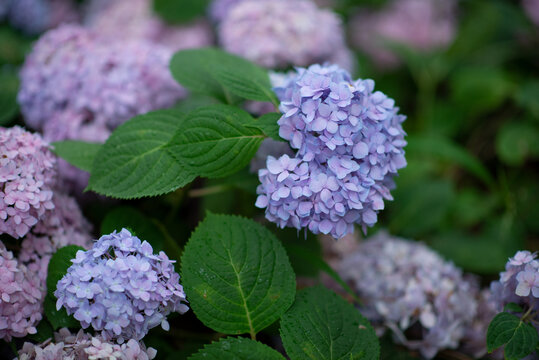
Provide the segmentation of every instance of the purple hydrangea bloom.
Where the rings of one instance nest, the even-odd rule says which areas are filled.
[[[3,243],[0,242],[0,338],[10,342],[12,337],[23,337],[29,334],[35,334],[37,331],[35,327],[42,318],[42,295],[39,285],[39,281],[25,266],[20,264],[13,258],[13,254],[4,247]]]
[[[158,255],[154,255],[150,244],[135,237],[128,230],[124,229],[120,232],[102,236],[89,251],[78,251],[72,266],[68,269],[67,273],[58,283],[54,294],[57,298],[57,310],[64,306],[69,314],[73,314],[76,319],[80,321],[83,328],[91,326],[102,335],[105,340],[116,338],[121,343],[125,339],[141,340],[150,329],[160,324],[167,331],[169,326],[166,317],[169,313],[177,311],[184,314],[188,309],[183,289],[179,282],[179,276],[174,270],[173,263],[163,251]]]
[[[121,34],[123,39],[137,39],[149,41],[159,44],[168,48],[172,51],[209,46],[213,44],[213,36],[211,28],[208,23],[202,20],[198,20],[190,24],[179,26],[166,25],[152,10],[153,0],[92,0],[88,4],[84,23],[90,28],[104,37],[114,38]]]
[[[522,4],[526,12],[529,17],[535,24],[539,26],[539,0],[523,0]]]
[[[345,256],[337,269],[345,281],[351,281],[363,304],[360,310],[381,333],[386,328],[392,330],[396,341],[412,349],[419,350],[424,357],[433,358],[440,349],[456,348],[467,332],[477,312],[478,285],[472,280],[463,277],[461,270],[450,263],[445,261],[437,254],[422,244],[392,237],[383,232],[361,243],[356,251]]]
[[[528,251],[519,251],[506,263],[505,272],[500,273],[500,279],[491,284],[491,290],[494,296],[498,311],[502,311],[505,305],[511,302],[515,303],[526,309],[532,308],[535,311],[539,310],[539,259],[537,259],[537,253],[532,253]]]
[[[0,234],[6,233],[16,238],[23,237],[44,215],[47,211],[54,208],[52,187],[55,183],[56,171],[56,161],[49,149],[49,145],[39,135],[28,132],[17,126],[12,128],[0,128]]]
[[[5,12],[11,25],[29,34],[38,34],[44,31],[55,27],[62,23],[78,21],[78,14],[75,4],[70,0],[2,0],[0,6],[5,8]],[[0,9],[0,17],[2,15]]]
[[[49,261],[53,254],[60,248],[69,245],[77,245],[89,249],[93,243],[91,233],[92,226],[84,217],[76,201],[72,198],[55,190],[53,201],[55,207],[53,211],[47,213],[24,238],[21,244],[21,249],[18,256],[18,260],[26,266],[29,272],[33,273],[40,280],[42,292],[46,292],[46,280]]]
[[[173,79],[167,67],[173,52],[167,48],[138,39],[122,41],[102,38],[93,32],[77,26],[66,25],[48,32],[42,36],[26,60],[21,73],[21,85],[18,98],[26,123],[37,130],[41,130],[48,141],[71,139],[99,142],[105,141],[113,129],[134,116],[154,110],[171,106],[187,93]],[[81,171],[75,171],[66,163],[60,161],[60,177],[67,179],[66,183],[80,190],[87,184],[88,175]]]
[[[455,36],[457,26],[456,17],[456,0],[392,0],[383,9],[375,11],[363,10],[350,21],[350,30],[351,40],[354,45],[372,57],[378,66],[388,68],[395,67],[400,61],[396,55],[388,48],[387,43],[400,43],[419,51],[427,51],[438,48],[443,48],[452,42]]]
[[[269,68],[282,68],[290,65],[305,66],[318,62],[331,61],[343,61],[343,56],[347,51],[340,19],[331,11],[318,8],[315,3],[307,0],[276,0],[270,1],[244,0],[230,8],[218,27],[219,40],[225,50],[244,57],[262,66]],[[346,59],[342,67],[353,63]]]
[[[102,359],[113,360],[150,360],[155,358],[157,351],[152,348],[146,348],[143,343],[132,339],[121,345],[107,341],[101,336],[92,336],[85,333],[81,330],[75,335],[70,333],[67,328],[63,328],[54,334],[54,341],[50,339],[40,344],[24,343],[23,347],[19,352],[18,360],[58,360],[62,359],[81,360],[98,360]]]
[[[185,93],[172,78],[167,66],[172,53],[165,48],[142,41],[108,41],[94,33],[80,27],[68,25],[51,31],[42,36],[27,59],[21,72],[21,87],[18,97],[19,102],[26,121],[30,126],[43,131],[46,139],[57,140],[63,139],[104,140],[110,131],[133,116],[153,110],[170,106]]]
[[[384,200],[391,200],[390,190],[397,170],[406,166],[403,148],[406,144],[401,124],[405,119],[394,105],[394,101],[378,91],[374,91],[374,82],[370,80],[352,80],[349,74],[337,66],[313,65],[307,69],[299,68],[296,76],[289,81],[287,85],[275,90],[281,102],[280,109],[283,115],[278,122],[280,128],[279,135],[290,142],[291,147],[297,150],[296,158],[291,159],[286,155],[276,159],[269,156],[266,169],[259,170],[260,185],[257,189],[258,197],[256,206],[266,209],[266,217],[281,227],[309,228],[314,233],[330,234],[337,239],[353,231],[356,222],[365,228],[376,224],[378,211],[384,208]]]
[[[234,6],[240,2],[246,0],[213,0],[209,8],[209,17],[216,23],[218,23],[225,19],[228,13]],[[265,0],[258,0],[263,1]]]

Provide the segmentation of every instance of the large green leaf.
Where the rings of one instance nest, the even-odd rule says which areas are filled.
[[[358,310],[334,293],[320,285],[298,292],[295,303],[281,318],[281,335],[285,349],[292,360],[307,359],[334,360],[363,359],[367,360],[379,358],[380,352],[379,342],[373,328],[366,319],[361,316]]]
[[[85,249],[79,246],[73,245],[68,245],[57,250],[50,259],[48,267],[48,273],[46,281],[47,289],[47,293],[44,304],[44,312],[47,318],[55,330],[62,327],[76,327],[80,325],[73,317],[68,315],[64,308],[59,311],[56,310],[56,298],[54,295],[58,281],[67,273],[67,270],[72,264],[71,260],[75,258],[77,251],[81,250],[84,251]]]
[[[284,360],[285,358],[279,353],[266,345],[256,341],[244,338],[235,338],[230,337],[226,338],[222,338],[217,342],[207,345],[189,358],[189,360],[262,360]]]
[[[267,101],[277,103],[276,97],[273,92],[267,71],[252,63],[242,58],[214,48],[180,50],[173,57],[170,64],[171,71],[175,79],[185,87],[192,91],[214,96],[225,100],[229,103],[234,102],[232,94],[248,100]]]
[[[487,336],[487,348],[489,352],[505,345],[504,353],[507,360],[516,360],[521,359],[533,352],[539,344],[539,336],[536,329],[531,325],[524,322],[517,316],[504,312],[495,316],[488,327]]]
[[[98,143],[94,143],[72,140],[61,141],[52,143],[54,153],[62,158],[72,165],[85,171],[90,171],[94,162],[96,156],[103,144]]]
[[[166,149],[167,144],[184,120],[181,113],[169,110],[162,110],[135,117],[116,129],[98,153],[93,164],[88,188],[98,193],[112,197],[127,199],[159,195],[173,191],[185,185],[194,179],[195,175],[189,171],[174,159]]]
[[[259,331],[275,322],[288,308],[294,300],[295,290],[295,276],[283,246],[269,230],[251,220],[234,216],[208,214],[207,218],[195,230],[186,246],[181,261],[181,271],[184,287],[191,306],[198,318],[207,326],[216,331],[228,334],[250,333],[252,337]]]
[[[184,119],[180,127],[168,145],[169,152],[183,167],[189,173],[212,178],[228,176],[240,170],[247,165],[256,152],[260,144],[265,137],[261,131],[244,125],[255,121],[248,113],[238,108],[226,105],[213,105],[197,109],[189,113]]]

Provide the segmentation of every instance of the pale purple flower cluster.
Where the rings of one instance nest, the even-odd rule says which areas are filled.
[[[54,334],[54,341],[50,339],[41,344],[24,343],[23,347],[19,352],[18,360],[99,360],[103,359],[112,360],[150,360],[155,358],[157,351],[152,348],[146,348],[143,343],[132,339],[121,345],[107,341],[101,336],[92,336],[85,333],[81,330],[76,334],[71,334],[68,329],[63,328]]]
[[[89,249],[93,243],[91,234],[90,234],[92,226],[84,217],[76,201],[71,197],[55,190],[53,201],[55,206],[54,210],[48,213],[23,239],[18,257],[19,262],[23,263],[40,281],[42,291],[46,292],[46,280],[49,261],[53,254],[60,248],[69,245],[77,245]]]
[[[135,115],[157,109],[171,106],[185,93],[173,79],[168,69],[168,64],[172,52],[165,48],[143,41],[135,41],[109,40],[99,37],[96,33],[77,26],[67,25],[48,32],[42,36],[26,60],[21,73],[21,89],[17,97],[27,124],[43,132],[46,140],[77,139],[92,141],[101,141],[107,138],[111,130]]]
[[[115,38],[121,35],[122,39],[139,39],[153,42],[165,46],[172,51],[209,46],[213,44],[213,36],[210,25],[201,19],[190,24],[179,26],[166,25],[152,10],[153,0],[91,0],[88,5],[85,20],[87,26],[104,37]]]
[[[42,294],[39,287],[39,280],[35,278],[34,274],[28,271],[25,266],[19,264],[10,251],[8,251],[0,241],[0,338],[10,342],[12,337],[23,337],[29,334],[35,334],[37,331],[35,327],[42,317],[41,311]]]
[[[524,9],[529,17],[535,24],[539,26],[539,0],[523,0],[522,3]]]
[[[311,0],[274,0],[270,1],[248,0],[243,0],[231,6],[218,26],[218,33],[220,42],[224,49],[232,53],[239,55],[267,68],[283,68],[290,65],[307,66],[313,63],[329,61],[348,67],[353,65],[352,57],[346,46],[344,33],[340,19],[331,11],[319,8]]]
[[[29,34],[38,34],[44,31],[55,27],[62,23],[69,22],[74,22],[78,21],[78,13],[74,2],[70,0],[2,0],[0,3],[0,17],[6,16],[11,25]]]
[[[455,0],[391,0],[383,9],[374,11],[366,10],[360,11],[358,15],[351,20],[350,25],[351,43],[372,57],[378,66],[391,68],[399,64],[400,60],[388,47],[388,43],[399,43],[420,51],[428,51],[446,46],[452,42],[456,33],[457,24]]]
[[[437,254],[422,244],[392,237],[382,231],[374,237],[361,243],[356,251],[344,257],[339,266],[338,270],[343,279],[352,283],[362,301],[361,312],[381,331],[386,328],[392,330],[396,341],[412,349],[418,350],[425,358],[433,358],[440,349],[456,348],[468,330],[477,312],[477,285],[463,276],[461,271],[451,263],[445,261]]]
[[[512,302],[517,304],[527,309],[532,308],[534,312],[539,310],[539,259],[537,259],[537,253],[532,253],[528,251],[518,251],[507,263],[504,272],[500,273],[500,279],[491,284],[491,290],[497,305],[498,311],[502,311],[505,305]]]
[[[44,138],[50,141],[73,139],[98,142],[104,142],[115,128],[136,115],[171,106],[187,93],[173,79],[167,66],[173,51],[162,46],[138,39],[125,41],[115,37],[107,39],[89,30],[77,26],[65,25],[48,32],[41,37],[26,60],[21,72],[21,84],[18,100],[27,125],[43,132]],[[80,190],[87,184],[88,175],[81,171],[75,170],[65,162],[60,161],[60,176],[68,186]]]
[[[125,339],[141,340],[150,329],[160,324],[167,331],[169,327],[166,316],[171,312],[185,313],[188,309],[183,289],[179,282],[179,276],[174,270],[173,264],[163,251],[158,255],[154,255],[150,244],[135,237],[125,228],[120,232],[102,236],[89,251],[78,251],[72,265],[65,276],[58,282],[55,294],[57,298],[57,310],[64,306],[69,314],[74,314],[75,319],[79,320],[83,328],[91,326],[102,334],[103,338],[107,340],[115,338],[121,343]]]
[[[218,23],[225,19],[230,9],[240,2],[246,0],[213,0],[208,10],[209,16],[214,22]],[[261,0],[259,1],[265,1]]]
[[[56,161],[49,149],[49,145],[39,135],[28,132],[17,126],[12,128],[0,128],[0,234],[6,233],[16,238],[24,237],[47,211],[54,208],[52,187],[56,180]]]
[[[290,142],[291,147],[298,150],[295,158],[284,155],[279,158],[268,157],[267,168],[259,171],[260,184],[257,190],[258,196],[256,207],[266,208],[266,217],[281,227],[307,228],[314,233],[330,234],[337,239],[353,231],[355,223],[361,224],[364,230],[377,222],[377,211],[384,209],[384,199],[391,200],[390,189],[398,169],[406,166],[403,148],[406,144],[402,127],[405,116],[397,114],[398,108],[394,106],[394,101],[379,91],[374,91],[374,82],[370,80],[352,80],[349,74],[335,65],[331,66],[313,65],[307,69],[300,68],[286,87],[275,89],[281,102],[280,109],[284,115],[279,119],[279,135]]]

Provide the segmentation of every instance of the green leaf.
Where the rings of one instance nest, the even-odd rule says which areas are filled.
[[[68,315],[66,311],[63,307],[58,311],[56,309],[56,298],[49,294],[47,294],[44,301],[44,314],[54,330],[57,330],[64,327],[71,328],[80,328],[80,323],[72,316]]]
[[[71,260],[76,257],[76,253],[80,250],[85,251],[85,249],[79,246],[73,245],[68,245],[57,250],[53,255],[50,260],[48,268],[48,273],[46,281],[48,294],[54,296],[53,294],[56,289],[57,282],[67,273],[67,270],[72,264]]]
[[[358,310],[334,293],[320,285],[298,292],[295,303],[281,318],[281,335],[286,352],[292,360],[305,359],[321,359],[326,360],[347,359],[379,359],[380,349],[377,337],[372,327],[366,319],[361,316]]]
[[[527,158],[535,158],[539,157],[539,128],[537,124],[533,124],[514,122],[508,122],[498,132],[496,140],[496,149],[501,159],[507,164],[517,166],[522,165]]]
[[[101,224],[101,234],[111,234],[114,230],[119,231],[123,228],[129,228],[142,240],[146,240],[152,245],[154,252],[158,252],[164,249],[164,235],[154,221],[137,210],[127,206],[120,206],[107,213]]]
[[[76,327],[80,324],[72,316],[68,316],[64,308],[59,311],[56,310],[56,298],[54,295],[57,283],[67,272],[67,270],[72,264],[71,260],[75,258],[77,251],[81,250],[84,251],[85,249],[79,246],[73,245],[68,245],[57,250],[51,258],[48,267],[48,273],[46,281],[47,289],[47,293],[44,304],[44,311],[47,318],[55,330],[62,327]]]
[[[183,115],[179,112],[168,110],[160,110],[133,118],[116,129],[98,153],[92,167],[88,189],[107,196],[126,199],[155,196],[170,192],[191,182],[196,177],[173,158],[166,149],[166,145],[183,122]]]
[[[211,178],[224,177],[232,174],[240,170],[247,165],[255,154],[264,137],[261,131],[244,125],[254,121],[248,113],[238,108],[226,105],[214,105],[197,109],[188,114],[183,120],[182,124],[168,145],[169,152],[179,163],[183,164],[183,168],[189,173]]]
[[[204,359],[209,360],[258,360],[262,359],[267,360],[284,360],[285,358],[279,353],[266,345],[256,341],[244,338],[235,338],[230,337],[224,338],[205,346],[195,354],[188,358],[191,360],[200,360]]]
[[[170,67],[174,78],[185,87],[194,92],[198,92],[224,99],[229,103],[234,103],[231,93],[247,100],[269,101],[277,105],[277,100],[272,88],[267,71],[256,65],[242,58],[214,48],[195,49],[183,50],[176,53],[171,60]]]
[[[487,334],[487,348],[489,352],[505,345],[504,353],[506,358],[510,360],[515,359],[521,359],[530,354],[537,347],[539,340],[539,336],[536,329],[531,325],[524,322],[517,316],[504,312],[495,316],[488,327]]]
[[[27,336],[27,338],[38,343],[41,343],[48,339],[53,337],[53,329],[50,323],[50,322],[45,319],[42,319],[36,327],[37,331],[35,334],[31,334]]]
[[[264,134],[273,139],[277,141],[286,141],[279,136],[279,126],[277,122],[280,118],[282,114],[276,113],[267,113],[262,116],[253,122],[252,121],[245,125],[248,127],[253,127],[259,129],[264,132]]]
[[[485,183],[490,186],[494,185],[494,180],[486,168],[476,157],[469,153],[466,149],[461,147],[447,138],[430,136],[410,136],[407,138],[408,144],[406,148],[409,155],[423,155],[433,157],[452,162],[461,166],[467,170]]]
[[[163,19],[167,22],[173,24],[183,23],[206,15],[207,8],[211,0],[153,0],[153,10]]]
[[[513,312],[520,313],[524,312],[523,308],[519,305],[513,302],[509,302],[511,303],[506,304],[503,310],[505,312],[509,312],[509,311]]]
[[[295,276],[283,246],[269,230],[251,220],[234,216],[208,214],[192,235],[185,248],[181,261],[181,272],[184,286],[190,305],[197,316],[205,325],[216,331],[228,334],[250,333],[252,337],[258,332],[275,322],[288,308],[294,300],[295,290]]]
[[[17,95],[19,86],[19,82],[17,74],[15,71],[11,72],[6,72],[0,71],[0,125],[4,125],[9,123],[18,113]]]
[[[96,156],[103,144],[71,140],[62,141],[51,143],[54,147],[54,153],[65,160],[72,165],[82,170],[89,172]]]

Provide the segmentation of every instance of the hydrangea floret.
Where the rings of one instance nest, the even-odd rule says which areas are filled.
[[[493,294],[498,311],[502,311],[505,305],[512,302],[518,304],[526,310],[539,311],[539,259],[537,259],[537,253],[532,253],[529,251],[518,251],[507,263],[504,272],[500,273],[500,279],[491,284],[491,290]]]
[[[51,256],[60,248],[69,245],[77,245],[87,249],[91,248],[93,243],[91,233],[92,226],[84,217],[75,199],[58,191],[54,192],[53,202],[55,206],[54,210],[46,214],[23,239],[18,256],[18,260],[26,266],[30,272],[34,273],[40,280],[42,291],[46,292],[46,279],[48,271],[48,266]]]
[[[443,259],[423,244],[392,237],[383,231],[375,236],[361,243],[356,250],[343,258],[338,270],[343,279],[352,283],[362,302],[360,310],[381,333],[386,328],[392,330],[396,341],[412,349],[419,350],[424,357],[433,358],[440,349],[456,348],[470,329],[472,321],[477,313],[477,300],[480,296],[478,284],[472,279],[465,278],[461,270]]]
[[[39,281],[32,272],[29,272],[25,266],[20,264],[13,256],[12,252],[6,250],[5,246],[0,241],[0,338],[10,342],[12,337],[23,337],[29,334],[36,334],[36,326],[42,318],[41,309],[42,293],[40,289]]]
[[[106,340],[101,336],[92,336],[85,333],[81,330],[76,334],[72,334],[67,328],[63,328],[54,334],[54,341],[50,339],[40,344],[33,344],[26,341],[19,353],[18,360],[98,360],[102,359],[113,360],[150,360],[155,358],[157,351],[152,348],[146,348],[143,343],[132,339],[120,345]]]
[[[72,265],[65,276],[59,281],[54,294],[57,298],[57,310],[64,306],[69,314],[74,314],[75,319],[79,320],[83,328],[91,326],[102,335],[105,340],[117,339],[120,343],[127,339],[141,340],[150,329],[160,324],[167,331],[169,327],[166,317],[171,312],[185,313],[188,309],[184,291],[179,282],[179,276],[174,270],[173,263],[164,252],[154,255],[150,244],[134,236],[127,229],[122,229],[119,233],[115,232],[109,235],[105,235],[95,242],[93,248],[87,251],[78,251]]]
[[[406,144],[402,127],[405,116],[399,114],[393,100],[379,91],[374,91],[374,82],[370,80],[352,80],[349,73],[335,65],[327,66],[313,65],[308,68],[299,68],[286,85],[275,90],[281,102],[279,108],[283,115],[278,121],[279,135],[290,143],[296,154],[293,158],[285,154],[278,158],[268,157],[265,168],[259,170],[260,184],[257,189],[258,196],[256,206],[266,209],[266,217],[281,227],[307,228],[314,233],[330,234],[337,239],[353,232],[355,223],[362,225],[363,229],[376,223],[378,211],[384,208],[384,200],[392,200],[390,190],[393,186],[393,179],[399,169],[406,165],[403,148]]]
[[[56,180],[56,161],[48,145],[40,135],[30,133],[20,127],[16,126],[12,128],[0,128],[0,234],[6,233],[15,238],[20,238],[27,234],[30,230],[44,215],[48,211],[54,208],[52,188]]]
[[[318,8],[314,2],[307,0],[273,0],[269,1],[251,0],[244,0],[230,5],[226,5],[222,20],[218,25],[218,34],[220,42],[224,49],[230,52],[246,58],[262,66],[269,68],[284,68],[291,65],[304,66],[319,62],[330,61],[352,70],[353,62],[351,54],[346,46],[344,32],[340,19],[330,10]]]

